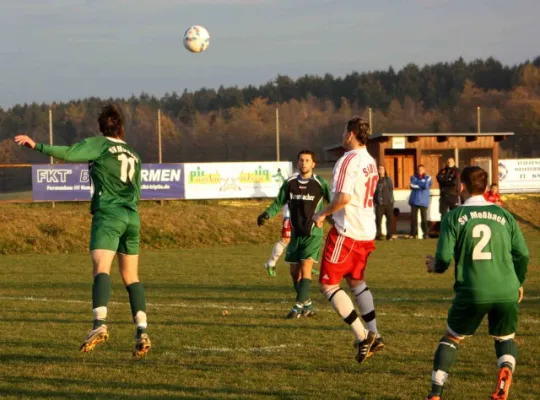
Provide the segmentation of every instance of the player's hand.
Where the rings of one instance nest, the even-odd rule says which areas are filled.
[[[318,228],[322,228],[326,217],[322,212],[318,212],[320,213],[315,213],[312,218],[313,222],[315,223]]]
[[[426,259],[425,262],[428,274],[429,273],[433,273],[435,270],[435,257],[434,257],[430,255],[426,255]]]
[[[521,303],[523,299],[524,293],[523,287],[520,287],[518,291],[518,303]]]
[[[267,219],[268,220],[270,218],[267,212],[265,212],[258,216],[257,221],[258,226],[260,227],[264,225]]]
[[[20,146],[24,146],[33,149],[35,148],[36,144],[31,138],[26,135],[19,135],[14,138],[14,139],[16,143]]]

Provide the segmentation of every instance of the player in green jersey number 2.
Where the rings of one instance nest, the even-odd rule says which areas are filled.
[[[440,400],[451,367],[455,362],[459,343],[467,336],[472,336],[487,314],[489,334],[495,339],[495,348],[499,370],[498,382],[491,400],[506,400],[512,380],[512,374],[515,367],[517,355],[517,346],[514,340],[518,319],[518,304],[523,299],[523,286],[526,277],[529,254],[522,232],[512,215],[504,209],[485,200],[483,196],[486,189],[488,177],[487,173],[478,166],[464,168],[461,178],[461,193],[464,204],[445,215],[442,221],[440,236],[435,257],[427,256],[426,263],[428,272],[442,273],[448,268],[453,257],[455,261],[455,298],[448,313],[447,330],[440,342],[435,354],[432,377],[432,389],[427,399]]]
[[[111,290],[110,270],[114,258],[117,254],[120,272],[129,295],[132,314],[137,327],[135,348],[133,355],[135,359],[143,358],[152,346],[146,332],[147,324],[145,290],[138,276],[139,233],[140,223],[138,209],[141,184],[141,159],[129,145],[124,142],[124,119],[120,110],[115,105],[106,105],[98,118],[99,128],[104,136],[88,138],[71,146],[52,146],[35,143],[29,136],[21,135],[15,138],[16,143],[68,162],[88,162],[92,188],[91,209],[92,218],[90,248],[93,265],[94,281],[92,291],[93,325],[80,348],[82,352],[88,352],[109,338],[108,328],[105,323]]]
[[[307,149],[298,153],[297,162],[298,173],[289,178],[282,186],[277,197],[270,207],[258,217],[258,225],[262,226],[266,220],[278,214],[286,203],[289,208],[292,233],[290,242],[287,248],[285,261],[290,264],[290,271],[296,293],[296,303],[285,318],[290,319],[312,316],[315,312],[309,293],[312,280],[313,265],[318,259],[323,236],[323,230],[315,225],[312,220],[312,216],[323,208],[323,201],[330,202],[330,189],[328,183],[322,178],[312,173],[315,166],[315,154]]]

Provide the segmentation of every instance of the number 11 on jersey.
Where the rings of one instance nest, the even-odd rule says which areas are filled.
[[[120,171],[120,180],[126,184],[129,178],[130,183],[133,178],[135,171],[135,164],[137,161],[135,158],[129,157],[125,154],[121,153],[123,154],[118,155],[117,159],[121,162]]]

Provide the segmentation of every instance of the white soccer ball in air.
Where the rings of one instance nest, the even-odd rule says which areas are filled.
[[[195,53],[199,53],[207,49],[209,45],[210,41],[210,37],[208,32],[203,26],[195,25],[186,30],[183,41],[185,48],[191,52]]]

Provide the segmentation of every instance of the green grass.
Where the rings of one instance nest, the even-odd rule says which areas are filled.
[[[434,251],[435,241],[411,241],[381,242],[370,259],[367,280],[376,300],[379,327],[387,345],[386,349],[360,366],[354,360],[351,332],[314,288],[312,295],[320,314],[309,320],[286,321],[283,317],[292,305],[293,298],[286,265],[279,263],[277,279],[268,278],[262,266],[271,249],[269,245],[252,244],[179,250],[144,251],[141,258],[141,277],[147,288],[150,333],[154,347],[146,360],[135,362],[130,359],[134,331],[125,290],[117,272],[113,272],[113,292],[108,323],[111,335],[108,343],[86,356],[78,352],[78,347],[91,323],[91,267],[86,254],[54,255],[12,255],[0,257],[0,399],[36,398],[45,399],[346,399],[422,399],[429,389],[433,353],[445,327],[445,317],[452,295],[452,272],[440,276],[428,275],[423,264],[423,255]],[[537,231],[526,233],[532,256],[518,336],[520,351],[511,399],[540,399],[540,239]],[[493,344],[483,324],[477,335],[462,344],[446,390],[446,400],[486,399],[492,391],[497,373]]]
[[[275,238],[274,234],[280,231],[281,221],[279,217],[271,219],[263,229],[258,229],[256,225],[257,216],[272,203],[272,198],[263,200],[222,200],[176,201],[165,202],[163,208],[156,202],[142,202],[140,207],[141,215],[141,248],[147,250],[203,248],[225,245],[270,244]],[[91,216],[89,212],[89,202],[81,203],[56,203],[53,210],[51,203],[32,203],[22,204],[0,203],[0,254],[52,254],[85,252],[88,246]],[[513,213],[525,232],[540,232],[540,195],[504,196],[505,206]]]

